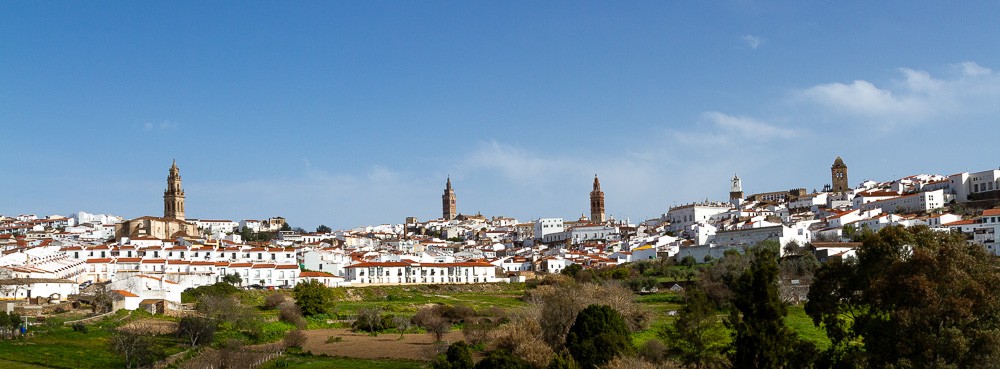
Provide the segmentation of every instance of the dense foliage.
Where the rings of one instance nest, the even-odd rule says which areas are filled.
[[[889,227],[866,237],[856,259],[830,261],[820,269],[810,292],[806,309],[817,325],[822,325],[833,343],[826,356],[826,364],[834,367],[907,368],[990,368],[1000,366],[1000,302],[996,289],[1000,282],[996,259],[978,245],[970,246],[961,235],[934,231],[926,227]]]
[[[578,314],[566,337],[566,348],[581,368],[590,369],[602,366],[619,354],[633,351],[629,329],[621,315],[614,309],[605,305],[590,305]]]
[[[307,282],[301,282],[296,285],[293,291],[294,298],[303,315],[310,316],[324,314],[330,311],[330,308],[333,303],[333,291],[315,280],[310,280]]]
[[[785,323],[783,319],[787,314],[787,307],[779,298],[777,280],[779,271],[778,266],[778,250],[776,246],[763,244],[748,249],[749,264],[747,270],[729,282],[729,286],[733,293],[732,303],[733,307],[726,321],[727,326],[732,330],[732,342],[731,361],[734,368],[798,368],[802,366],[792,366],[793,356],[799,345],[797,336]]]

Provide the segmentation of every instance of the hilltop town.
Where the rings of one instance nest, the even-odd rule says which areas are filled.
[[[1000,202],[1000,169],[946,175],[922,174],[884,181],[866,180],[851,187],[846,162],[838,156],[831,166],[830,184],[816,192],[803,188],[746,194],[739,176],[731,178],[729,201],[705,201],[670,207],[662,216],[637,223],[607,217],[600,179],[595,175],[589,199],[590,214],[574,219],[553,217],[524,221],[507,217],[460,214],[456,187],[448,177],[442,196],[442,218],[426,220],[407,218],[403,223],[334,230],[322,226],[314,232],[292,228],[284,218],[228,220],[187,218],[179,166],[174,162],[168,172],[163,216],[145,216],[127,220],[117,216],[80,213],[68,217],[24,215],[0,217],[0,298],[26,308],[91,296],[98,284],[116,294],[116,308],[166,310],[179,308],[181,291],[233,279],[242,288],[282,289],[313,280],[330,287],[380,285],[522,282],[546,274],[559,273],[573,264],[585,269],[611,266],[642,260],[693,258],[697,263],[719,258],[728,250],[739,250],[769,240],[778,241],[784,252],[806,247],[820,260],[852,257],[859,244],[852,242],[858,234],[894,225],[910,226],[925,225],[937,231],[960,233],[995,254],[1000,253],[995,236],[1000,228],[1000,209],[991,209]]]

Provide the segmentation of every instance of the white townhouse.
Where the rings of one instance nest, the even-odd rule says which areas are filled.
[[[352,259],[347,253],[340,249],[315,249],[302,252],[302,261],[304,269],[315,271],[328,273],[342,277],[344,276],[344,267],[352,263]]]
[[[206,230],[213,234],[221,233],[226,234],[235,232],[239,229],[240,223],[229,220],[197,220],[196,225],[199,230],[206,231]]]
[[[921,213],[944,207],[951,199],[952,195],[945,195],[943,190],[936,190],[934,191],[922,192],[879,201],[871,202],[860,206],[862,210],[880,209],[885,213]]]
[[[540,239],[547,243],[546,236],[564,232],[564,220],[561,218],[540,218],[534,224],[534,228],[533,235],[535,239]]]
[[[701,222],[707,222],[715,215],[728,212],[732,209],[732,205],[728,203],[714,202],[689,204],[670,208],[667,214],[664,216],[670,223],[668,231],[677,233],[691,225]]]
[[[509,256],[493,261],[491,264],[499,267],[506,273],[530,271],[533,270],[533,264],[531,259],[523,256]]]
[[[982,244],[987,250],[996,255],[1000,255],[1000,243],[997,242],[997,234],[1000,233],[1000,209],[989,209],[983,211],[982,215],[976,220],[975,228],[973,232],[973,241]]]
[[[363,262],[345,267],[346,279],[354,285],[375,284],[427,284],[450,283],[476,283],[499,282],[504,280],[496,278],[496,267],[486,262],[469,261],[465,262],[441,263],[378,262]]]
[[[1000,169],[994,169],[973,173],[961,173],[952,175],[948,177],[948,189],[956,198],[960,202],[968,202],[970,196],[979,194],[985,192],[1000,190]]]

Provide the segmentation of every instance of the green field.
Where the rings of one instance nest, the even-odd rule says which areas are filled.
[[[821,350],[828,348],[832,344],[823,329],[814,325],[811,317],[806,314],[802,305],[793,305],[788,307],[788,314],[785,319],[787,325],[799,334],[800,338],[814,343]]]
[[[656,338],[656,333],[659,328],[674,321],[675,317],[669,316],[668,312],[672,310],[676,311],[681,309],[682,305],[676,302],[676,295],[669,293],[659,293],[637,297],[637,301],[653,311],[653,319],[648,329],[633,333],[632,338],[635,345],[639,346],[651,339]],[[806,314],[802,305],[790,305],[788,309],[788,314],[785,319],[786,324],[803,339],[812,342],[821,350],[830,347],[830,341],[823,329],[814,325],[812,319]],[[720,314],[720,319],[724,318],[725,314]]]
[[[287,355],[271,361],[262,366],[261,369],[279,369],[284,368],[307,369],[323,369],[328,368],[351,369],[417,369],[428,368],[430,363],[404,360],[375,360],[335,357],[321,356],[292,355]]]

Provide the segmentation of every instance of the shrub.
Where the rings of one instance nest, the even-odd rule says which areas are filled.
[[[88,333],[88,326],[81,322],[77,322],[72,324],[72,329],[77,332],[80,332],[85,334]]]
[[[265,309],[272,309],[279,308],[282,304],[291,299],[291,297],[286,293],[281,291],[277,291],[272,293],[265,298],[264,305]]]
[[[323,314],[328,312],[333,299],[333,291],[315,280],[311,280],[308,282],[301,282],[295,286],[293,294],[297,304],[300,308],[303,315],[308,316]]]
[[[329,344],[343,342],[343,337],[339,336],[329,336],[325,342]]]
[[[284,322],[295,325],[298,329],[303,329],[306,327],[307,323],[303,316],[299,307],[294,303],[290,301],[286,301],[280,306],[279,313],[279,319]]]
[[[285,347],[292,348],[301,348],[307,341],[307,337],[303,330],[297,329],[288,332],[285,336],[283,340]]]
[[[566,347],[582,368],[591,368],[603,366],[620,353],[632,352],[631,337],[627,326],[621,315],[611,307],[604,305],[590,305],[578,314],[566,337]]]

